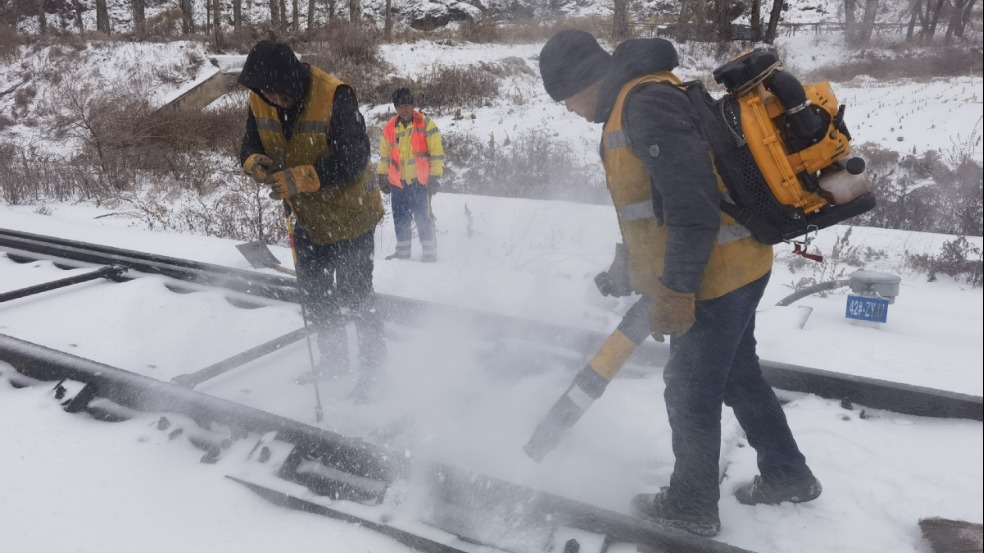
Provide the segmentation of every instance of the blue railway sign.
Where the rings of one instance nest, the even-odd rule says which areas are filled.
[[[885,298],[866,296],[852,295],[848,295],[845,316],[850,319],[883,323],[887,322],[887,316],[889,300]]]

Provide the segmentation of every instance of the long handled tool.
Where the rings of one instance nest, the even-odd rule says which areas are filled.
[[[312,378],[316,401],[316,421],[323,421],[323,411],[318,380],[318,376],[311,343],[310,333],[307,333],[305,339],[309,356]],[[295,267],[297,266],[298,259],[294,237],[293,226],[291,217],[292,211],[288,203],[288,210],[285,218],[285,222],[287,229],[289,242]],[[308,319],[306,313],[305,301],[302,294],[300,303],[303,325],[306,332],[308,328]]]
[[[650,333],[649,311],[653,301],[643,295],[628,311],[618,326],[607,339],[592,359],[577,375],[564,393],[551,408],[542,422],[537,426],[524,449],[525,454],[538,463],[553,449],[580,418],[590,405],[602,395],[608,383],[621,369],[638,347]]]

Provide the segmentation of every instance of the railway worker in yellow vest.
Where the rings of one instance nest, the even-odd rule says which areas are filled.
[[[238,81],[249,90],[249,112],[240,154],[242,168],[259,183],[270,186],[270,198],[283,203],[291,219],[298,281],[307,318],[319,328],[318,342],[321,358],[318,377],[336,377],[349,371],[347,340],[340,312],[349,309],[358,335],[360,369],[353,396],[365,400],[372,380],[386,357],[382,320],[376,309],[373,287],[374,231],[383,214],[382,202],[369,165],[371,147],[354,89],[333,76],[299,60],[287,45],[261,40],[249,53]]]
[[[395,252],[385,259],[409,259],[411,255],[412,221],[416,224],[422,251],[421,262],[433,262],[437,261],[436,236],[429,198],[438,191],[444,167],[444,153],[441,134],[431,118],[414,109],[414,99],[410,90],[406,88],[400,88],[393,93],[393,103],[397,113],[384,127],[380,143],[380,160],[376,169],[380,190],[391,195],[392,212],[397,242]]]
[[[673,44],[663,39],[631,39],[620,44],[610,56],[589,33],[569,29],[556,34],[543,47],[538,64],[547,94],[590,123],[602,123],[601,148],[608,186],[614,204],[623,242],[611,267],[596,280],[603,295],[642,295],[634,308],[649,311],[650,333],[658,341],[671,336],[671,356],[664,369],[665,398],[675,463],[667,488],[633,497],[632,506],[639,515],[704,536],[715,536],[721,527],[718,512],[722,403],[731,406],[757,456],[760,477],[735,489],[737,500],[744,504],[799,502],[815,499],[822,490],[793,437],[779,401],[763,377],[756,353],[755,312],[771,273],[773,249],[760,243],[718,207],[725,189],[716,172],[693,107],[672,71],[679,63]],[[607,381],[598,375],[596,384],[580,384],[582,389],[603,388]]]

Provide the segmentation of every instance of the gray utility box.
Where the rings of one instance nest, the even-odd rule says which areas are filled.
[[[894,303],[894,299],[899,293],[901,278],[895,275],[875,271],[859,270],[851,274],[849,285],[852,291],[857,294],[867,296],[879,297],[887,299],[890,303]]]

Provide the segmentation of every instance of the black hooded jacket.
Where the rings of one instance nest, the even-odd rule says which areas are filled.
[[[629,137],[636,154],[648,170],[653,189],[654,208],[658,218],[670,228],[662,279],[664,286],[682,292],[695,292],[699,286],[720,226],[720,195],[709,154],[709,148],[702,135],[697,114],[685,93],[675,87],[659,83],[649,83],[638,86],[629,93],[623,111],[623,126]],[[607,122],[624,83],[642,76],[674,69],[678,64],[677,54],[671,43],[661,38],[627,40],[619,45],[613,54],[611,65],[602,87],[595,122]]]
[[[258,94],[265,101],[262,91],[284,94],[295,100],[295,106],[291,110],[277,109],[287,140],[291,136],[294,124],[304,107],[303,102],[311,82],[310,66],[299,61],[291,49],[285,45],[269,41],[262,41],[252,48],[237,82]],[[322,186],[343,184],[354,180],[362,175],[369,161],[371,150],[363,116],[360,112],[355,91],[346,85],[337,88],[335,93],[328,139],[332,155],[318,162],[315,166]],[[257,129],[254,115],[250,109],[241,148],[240,157],[241,164],[253,153],[265,153]]]

